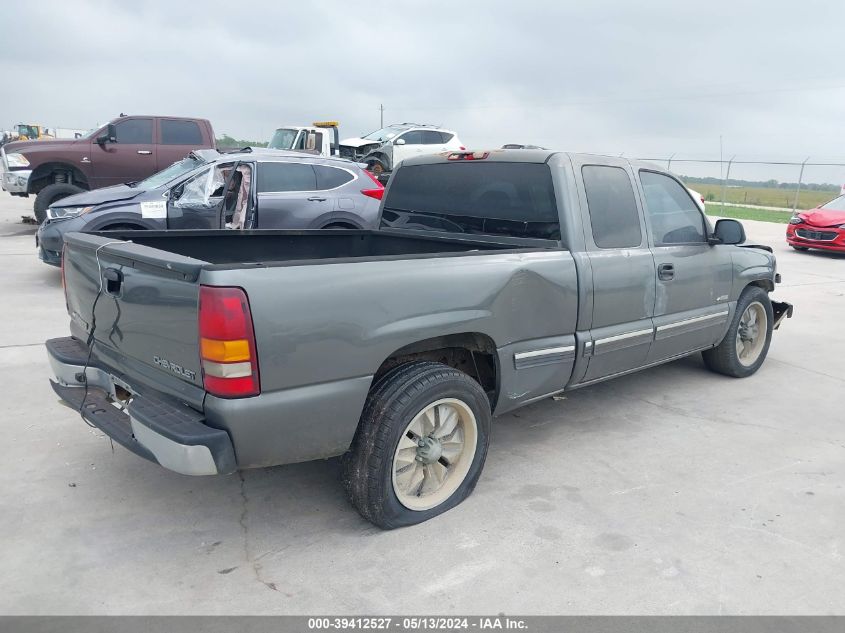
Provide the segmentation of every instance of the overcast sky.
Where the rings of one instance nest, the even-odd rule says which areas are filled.
[[[330,118],[341,121],[341,136],[356,136],[379,127],[379,104],[385,104],[385,123],[407,121],[442,124],[473,148],[519,142],[559,149],[654,157],[719,159],[721,134],[725,158],[845,162],[842,131],[845,80],[841,31],[845,20],[845,3],[836,1],[702,2],[561,1],[335,2],[175,2],[60,1],[3,3],[0,62],[4,78],[0,101],[0,128],[26,121],[50,126],[91,128],[123,112],[207,117],[219,134],[266,141],[277,126]],[[759,171],[735,165],[731,175],[797,180],[797,169]],[[845,182],[844,168],[808,169],[809,180]],[[719,175],[719,169],[672,164],[674,172]]]

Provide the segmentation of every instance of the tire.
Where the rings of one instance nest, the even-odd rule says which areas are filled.
[[[377,179],[384,173],[388,171],[388,170],[384,162],[379,159],[371,159],[367,161],[367,168]]]
[[[488,449],[492,420],[489,400],[482,387],[467,374],[441,363],[420,361],[401,365],[389,371],[371,389],[352,445],[344,460],[344,483],[351,503],[362,516],[384,530],[421,523],[455,507],[471,494],[481,474]]]
[[[77,186],[66,183],[56,183],[44,187],[37,195],[34,202],[34,215],[39,225],[46,219],[47,209],[54,203],[59,200],[72,195],[86,191],[86,190]]]
[[[809,249],[809,247],[798,246],[792,245],[793,246],[791,247],[797,251],[808,251]]]
[[[741,378],[754,374],[764,362],[770,345],[773,328],[773,312],[768,293],[760,287],[748,286],[742,291],[727,333],[719,345],[702,353],[705,364],[711,371],[732,377]],[[762,328],[760,322],[764,317],[765,323]],[[752,318],[755,325],[751,324]]]

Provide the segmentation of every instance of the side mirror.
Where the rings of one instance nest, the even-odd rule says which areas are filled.
[[[109,123],[106,130],[106,134],[97,137],[96,142],[100,145],[104,145],[110,142],[112,143],[116,142],[116,129],[114,124]]]
[[[394,142],[395,145],[405,145],[406,143],[405,139],[401,138],[400,138],[395,141]]]
[[[710,241],[714,244],[725,244],[729,245],[742,244],[746,239],[744,228],[742,224],[736,220],[732,219],[721,219],[716,222],[713,235]]]

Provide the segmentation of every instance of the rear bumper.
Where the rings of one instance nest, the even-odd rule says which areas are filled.
[[[229,474],[237,469],[234,449],[229,435],[226,431],[206,425],[202,414],[163,394],[134,394],[126,408],[120,409],[113,405],[117,398],[116,387],[124,387],[104,369],[90,364],[85,370],[88,353],[84,345],[76,339],[67,337],[47,341],[48,358],[55,377],[51,383],[54,390],[64,402],[79,412],[86,421],[135,454],[181,474],[196,475]]]

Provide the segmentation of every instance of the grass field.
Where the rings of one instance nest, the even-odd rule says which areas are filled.
[[[795,194],[795,190],[758,187],[729,187],[725,191],[725,201],[733,203],[792,208]],[[836,197],[837,192],[819,191],[806,191],[802,189],[799,196],[798,209],[811,209]],[[720,185],[694,183],[690,182],[688,186],[702,195],[708,203],[721,201],[722,189]]]
[[[722,206],[717,203],[705,203],[707,215],[744,220],[755,220],[776,223],[787,224],[791,215],[791,211],[776,211],[743,207]]]

